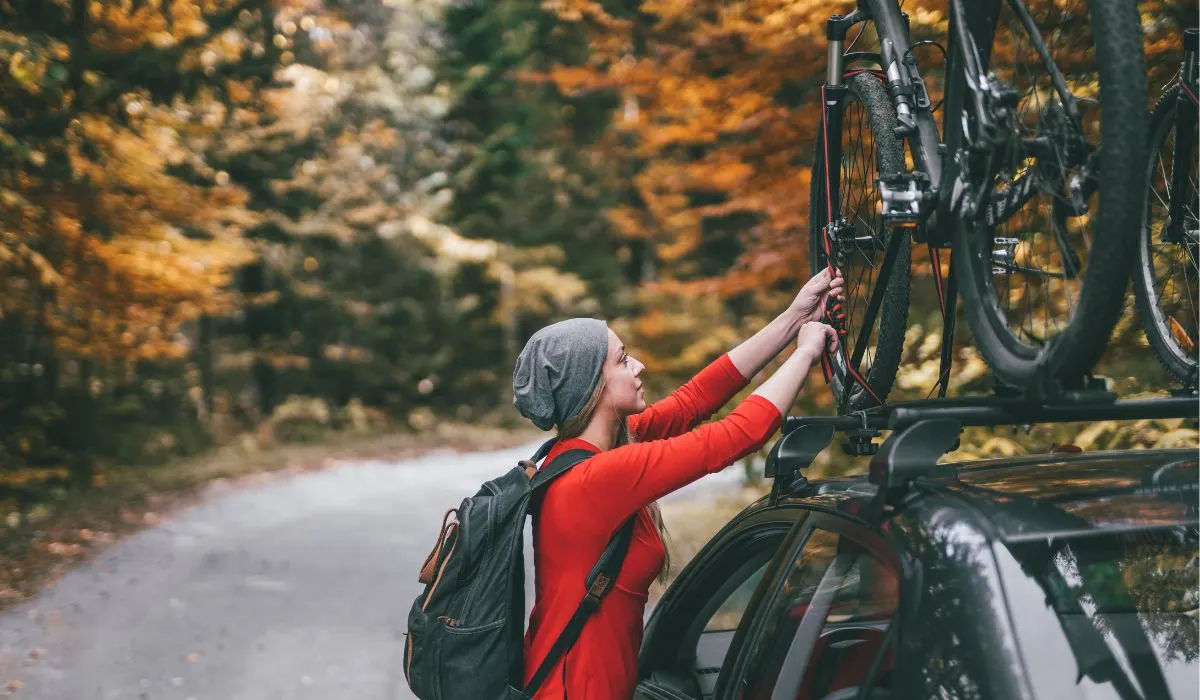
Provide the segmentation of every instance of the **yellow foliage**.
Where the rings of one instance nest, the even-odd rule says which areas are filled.
[[[198,127],[180,112],[204,112],[214,104],[210,93],[191,103],[159,104],[145,91],[133,90],[112,96],[107,104],[81,104],[64,130],[28,142],[28,164],[0,170],[0,315],[45,328],[64,357],[116,360],[181,356],[189,349],[179,332],[183,324],[202,314],[220,314],[232,308],[233,297],[226,292],[232,270],[252,258],[240,235],[255,219],[245,210],[247,195],[203,163],[199,148],[221,123]],[[200,4],[173,0],[169,19],[160,3],[90,3],[88,40],[93,55],[111,58],[146,47],[190,45],[187,62],[203,63],[237,55],[225,34],[213,38],[204,19],[237,6],[235,0],[209,0]],[[20,106],[47,110],[48,119],[78,98],[67,89],[42,89],[67,73],[61,63],[71,59],[70,47],[57,39],[35,44],[31,38],[0,31],[0,65],[8,72],[7,86],[16,85],[48,101]],[[80,75],[85,86],[98,91],[111,79],[98,68]],[[185,164],[212,182],[181,179],[170,169]],[[14,103],[5,98],[0,107],[7,112]],[[37,112],[21,112],[19,117],[36,119]]]
[[[644,315],[629,326],[639,347],[655,349],[646,359],[649,368],[688,374],[705,352],[688,353],[682,328],[700,334],[744,328],[745,321],[724,314],[720,300],[738,299],[738,307],[769,313],[787,302],[765,290],[795,289],[807,276],[808,193],[826,51],[825,22],[833,14],[853,10],[852,0],[649,0],[639,5],[638,26],[588,0],[551,0],[544,5],[564,20],[590,28],[591,60],[585,65],[559,67],[538,78],[552,80],[565,95],[608,90],[620,100],[608,137],[598,146],[605,156],[632,162],[633,202],[608,211],[609,220],[622,237],[649,244],[657,266],[638,297]],[[1152,100],[1178,69],[1182,52],[1179,20],[1190,15],[1172,0],[1149,0],[1141,4]],[[922,398],[939,380],[938,333],[923,319],[907,347],[896,386],[904,398]],[[945,40],[948,24],[945,0],[909,0],[905,5],[915,39]],[[1030,287],[1012,302],[1040,309],[1030,323],[1047,335],[1070,291],[1059,284]],[[955,348],[951,390],[986,382],[987,366],[970,346]],[[740,253],[713,262],[707,231],[731,217],[746,222],[731,232],[740,246]],[[935,101],[941,98],[942,72],[939,53],[925,46],[915,51]],[[1095,82],[1069,72],[1073,55],[1059,53],[1075,91],[1094,95]],[[928,280],[933,270],[923,247],[914,249],[913,273]],[[1031,255],[1038,246],[1054,245],[1051,237],[1039,235],[1018,252],[1019,257]],[[877,51],[878,38],[867,28],[855,50]],[[1034,11],[1065,4],[1035,0]],[[1014,50],[1002,43],[996,49],[1002,60]],[[1087,216],[1070,222],[1077,229],[1089,223]],[[1002,453],[1000,442],[987,447]]]

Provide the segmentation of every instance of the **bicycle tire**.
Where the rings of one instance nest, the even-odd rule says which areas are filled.
[[[954,232],[954,249],[960,252],[963,263],[959,268],[966,315],[978,349],[998,379],[1003,383],[1040,392],[1040,386],[1052,391],[1048,379],[1073,381],[1090,373],[1102,355],[1121,312],[1128,287],[1135,237],[1128,233],[1138,228],[1143,194],[1140,174],[1146,159],[1146,112],[1147,92],[1137,4],[1121,0],[1091,0],[1089,9],[1101,98],[1099,142],[1103,144],[1094,214],[1096,225],[1077,302],[1064,326],[1056,335],[1038,344],[1027,343],[1008,326],[1008,319],[991,281],[993,234],[981,210],[973,217],[958,217]]]
[[[1148,342],[1155,352],[1160,362],[1169,373],[1185,385],[1195,386],[1198,363],[1196,352],[1181,346],[1170,326],[1160,301],[1155,278],[1156,273],[1151,249],[1152,225],[1153,189],[1158,157],[1174,130],[1181,88],[1176,84],[1162,95],[1151,112],[1149,157],[1146,169],[1146,213],[1138,236],[1137,254],[1132,277],[1136,304]],[[1195,289],[1188,289],[1194,318],[1196,310]],[[1193,151],[1189,156],[1191,164],[1195,165],[1196,155]],[[1164,175],[1169,178],[1171,170],[1164,170]],[[1195,256],[1190,261],[1195,266]]]
[[[826,353],[826,359],[833,371],[828,378],[832,392],[841,405],[846,385],[853,386],[847,404],[848,411],[859,411],[878,404],[875,397],[885,400],[894,383],[902,353],[907,320],[909,290],[910,240],[904,231],[883,229],[885,246],[891,235],[904,235],[878,315],[878,328],[870,367],[862,375],[871,392],[853,380],[846,381],[845,361],[841,353]],[[847,100],[857,100],[867,112],[866,124],[873,134],[876,163],[880,172],[872,175],[887,175],[904,172],[905,164],[901,143],[895,134],[896,118],[894,107],[883,83],[871,74],[861,73],[847,80]],[[825,194],[824,129],[822,124],[816,141],[810,189],[809,244],[810,273],[815,274],[826,268],[826,257],[822,241],[828,206]],[[846,308],[854,308],[856,300],[851,298],[851,279],[846,279]],[[875,287],[871,286],[862,302],[864,307]],[[844,340],[855,336],[856,330],[848,328]]]

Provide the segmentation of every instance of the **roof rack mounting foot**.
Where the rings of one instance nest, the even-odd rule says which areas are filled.
[[[952,418],[930,418],[917,421],[906,427],[893,432],[870,462],[868,481],[879,489],[873,509],[875,518],[882,518],[887,505],[895,505],[901,501],[912,482],[935,471],[938,458],[957,447],[963,422]]]
[[[775,444],[768,455],[764,469],[764,477],[774,479],[770,498],[773,505],[781,495],[789,493],[808,482],[800,471],[809,467],[817,455],[827,447],[833,438],[835,426],[828,422],[802,423],[784,434]]]

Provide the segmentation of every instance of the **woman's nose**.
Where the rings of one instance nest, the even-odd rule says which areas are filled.
[[[634,376],[638,377],[644,372],[645,366],[641,362],[634,359]]]

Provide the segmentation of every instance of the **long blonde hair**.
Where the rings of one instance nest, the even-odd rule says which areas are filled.
[[[561,426],[556,426],[557,435],[560,440],[577,437],[582,434],[595,414],[606,386],[605,378],[601,373],[594,391],[581,411]],[[670,569],[670,538],[661,513],[660,504],[656,501],[648,505],[648,511],[662,539],[665,555],[663,567],[656,579],[665,585]],[[619,447],[635,441],[636,437],[630,435],[625,418],[622,416],[612,448]]]

